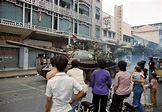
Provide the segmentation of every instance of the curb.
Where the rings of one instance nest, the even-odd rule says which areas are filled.
[[[12,70],[4,71],[0,71],[0,79],[10,78],[21,77],[30,76],[34,76],[38,74],[38,72],[34,69],[30,69],[32,70]]]
[[[12,78],[16,78],[29,76],[36,76],[38,74],[23,74],[25,75],[20,75],[8,76],[0,76],[0,79]]]

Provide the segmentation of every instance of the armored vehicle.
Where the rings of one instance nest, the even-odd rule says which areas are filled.
[[[84,78],[85,80],[89,80],[91,76],[91,74],[98,66],[96,60],[96,54],[95,56],[96,51],[93,50],[73,48],[73,50],[66,50],[66,52],[58,51],[54,49],[41,48],[37,46],[24,44],[19,42],[11,41],[6,41],[6,43],[18,46],[27,47],[35,49],[43,50],[54,53],[54,54],[59,55],[66,55],[69,59],[69,63],[66,70],[70,69],[71,67],[71,60],[74,59],[78,59],[80,62],[80,67],[84,72]],[[41,55],[36,58],[37,67],[37,72],[42,76],[45,78],[46,78],[46,73],[52,69],[52,66],[50,64],[50,57],[48,57],[45,55]],[[113,77],[114,77],[117,69],[116,70],[117,64],[109,59],[107,61],[107,65],[106,69],[109,70],[112,76]],[[101,54],[103,58],[103,56],[105,55]]]

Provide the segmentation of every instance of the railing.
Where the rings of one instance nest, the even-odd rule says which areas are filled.
[[[80,20],[91,24],[91,18],[86,15],[82,14],[77,15],[79,14],[78,13],[74,11],[67,8],[64,8],[57,5],[55,3],[53,7],[53,3],[45,1],[37,0],[19,0],[26,3],[35,5],[36,6],[41,7],[45,9],[53,11],[57,13],[59,13],[63,15],[68,16],[73,18],[78,19]],[[58,6],[59,7],[59,11],[58,8]]]
[[[90,23],[91,23],[91,19],[87,16],[83,14],[79,14],[79,19],[85,22]]]
[[[73,11],[66,8],[60,7],[59,8],[59,13],[63,15],[70,16],[71,16],[74,14],[72,13]]]
[[[39,31],[43,31],[51,33],[55,33],[66,36],[67,37],[72,36],[72,33],[70,32],[60,31],[50,28],[39,26],[32,25],[31,27],[30,23],[25,23],[23,27],[23,25],[22,22],[18,22],[10,20],[0,18],[0,24],[11,26],[14,26],[22,28],[30,29]],[[78,37],[77,38],[83,39],[87,39],[91,40],[91,37],[89,36],[82,35],[78,35],[74,34]]]
[[[25,23],[23,27],[23,25],[22,22],[18,22],[5,19],[0,18],[0,24],[11,26],[21,27],[22,28],[31,29],[43,31],[52,32],[52,29],[50,28],[38,26],[32,25],[31,27],[30,23]]]

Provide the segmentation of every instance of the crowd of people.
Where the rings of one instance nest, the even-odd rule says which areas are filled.
[[[155,64],[152,57],[150,57],[150,60],[148,64],[149,68],[145,68],[146,61],[139,61],[134,68],[134,72],[131,74],[127,71],[126,66],[127,68],[127,64],[126,62],[122,60],[117,63],[119,70],[116,74],[115,77],[114,83],[112,83],[112,80],[111,75],[109,71],[105,69],[106,65],[106,60],[102,58],[97,59],[98,67],[97,69],[93,71],[90,81],[89,85],[92,89],[92,102],[95,106],[95,108],[94,112],[106,112],[108,97],[110,92],[110,88],[113,87],[113,92],[112,101],[111,105],[109,109],[110,112],[121,112],[121,103],[122,105],[124,99],[130,96],[131,93],[133,93],[133,98],[132,105],[134,105],[138,106],[138,108],[137,112],[144,112],[144,105],[141,104],[141,98],[142,94],[147,94],[150,88],[150,95],[151,105],[155,107],[157,106],[156,96],[157,92],[158,82],[157,80],[154,66]],[[66,73],[64,71],[67,66],[68,62],[68,61],[67,57],[63,56],[56,56],[50,59],[50,61],[52,66],[52,70],[47,73],[46,77],[48,81],[47,82],[45,96],[46,94],[46,101],[45,112],[75,112],[78,103],[83,97],[86,93],[88,89],[88,85],[84,82],[83,74],[84,72],[79,67],[79,62],[76,58],[71,62],[72,66],[71,70],[70,68]],[[145,102],[147,106],[149,102]]]

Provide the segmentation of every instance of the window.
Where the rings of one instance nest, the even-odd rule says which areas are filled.
[[[58,30],[57,29],[57,17],[54,17],[54,29]]]
[[[77,34],[77,23],[75,23],[74,26],[74,33]]]
[[[100,18],[100,10],[97,6],[96,9],[96,13],[95,17],[98,21]]]
[[[115,38],[115,33],[111,33],[113,34],[113,38]]]
[[[111,38],[111,32],[108,32],[109,37]]]
[[[64,1],[60,0],[60,6],[62,6],[62,7],[70,9],[70,4]]]
[[[159,35],[162,36],[162,29],[160,32],[159,30]]]
[[[103,36],[107,37],[107,31],[105,30],[103,30]]]

